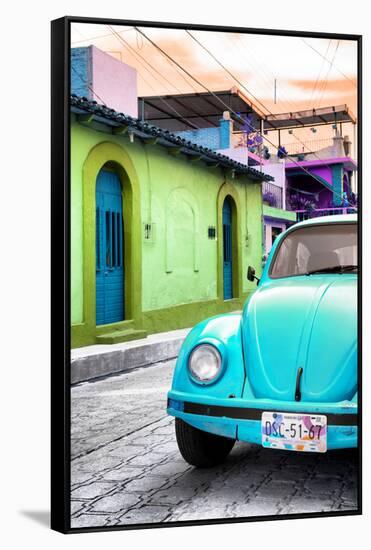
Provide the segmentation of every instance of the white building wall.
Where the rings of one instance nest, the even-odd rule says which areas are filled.
[[[272,163],[267,164],[262,166],[262,169],[265,174],[271,175],[275,179],[272,183],[282,189],[282,195],[283,209],[286,209],[286,185],[285,164],[283,160],[282,162]]]

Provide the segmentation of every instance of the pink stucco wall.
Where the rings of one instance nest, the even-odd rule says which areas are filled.
[[[136,118],[138,117],[137,80],[137,71],[132,67],[122,62],[92,45],[92,82],[94,91],[98,97],[95,98],[98,103],[101,103],[100,98],[111,108],[129,115]]]

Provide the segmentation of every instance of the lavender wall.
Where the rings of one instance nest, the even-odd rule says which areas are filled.
[[[137,71],[132,67],[122,62],[92,45],[85,48],[73,48],[71,51],[71,83],[72,93],[79,95],[83,95],[102,104],[103,102],[111,108],[137,118],[138,114],[137,81]]]
[[[93,69],[92,73],[93,87],[94,91],[104,100],[107,105],[116,110],[137,118],[138,114],[137,83],[137,71],[132,67],[122,62],[93,46],[92,49],[92,63]]]

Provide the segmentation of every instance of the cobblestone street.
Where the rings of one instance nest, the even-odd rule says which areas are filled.
[[[189,466],[182,458],[177,448],[174,431],[174,420],[166,415],[166,393],[170,386],[174,360],[95,381],[82,383],[72,387],[72,463],[71,467],[72,499],[72,527],[97,527],[138,523],[168,522],[203,519],[355,509],[357,505],[356,482],[356,453],[352,450],[334,451],[321,455],[268,450],[256,445],[237,443],[224,465],[201,471]]]

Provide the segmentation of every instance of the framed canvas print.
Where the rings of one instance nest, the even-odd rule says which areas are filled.
[[[52,22],[52,528],[64,532],[122,529],[361,514],[361,272],[361,36],[351,35],[66,17]]]

